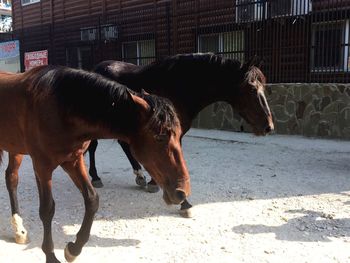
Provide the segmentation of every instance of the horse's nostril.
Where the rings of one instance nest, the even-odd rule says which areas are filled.
[[[265,129],[265,133],[271,133],[269,132],[273,131],[273,129],[269,124]]]
[[[181,202],[185,200],[186,199],[186,195],[184,191],[180,190],[175,190],[175,196],[178,202]]]

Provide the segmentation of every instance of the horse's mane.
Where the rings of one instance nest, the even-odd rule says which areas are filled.
[[[229,67],[233,69],[239,70],[241,66],[241,62],[238,60],[223,57],[219,55],[212,53],[190,53],[186,54],[179,54],[162,58],[155,61],[150,64],[143,67],[143,71],[153,67],[165,67],[169,69],[176,67],[178,65],[188,64],[199,65],[207,65],[211,67],[215,66],[220,67]]]
[[[175,76],[179,82],[183,77],[189,86],[210,84],[208,85],[213,86],[208,81],[214,82],[222,87],[232,87],[232,83],[241,83],[244,81],[252,81],[258,80],[262,83],[265,83],[265,77],[258,67],[254,66],[254,59],[242,65],[240,61],[235,59],[227,58],[221,56],[213,53],[191,53],[187,54],[181,54],[160,58],[149,64],[144,66],[138,66],[131,64],[110,60],[99,63],[95,68],[95,72],[99,73],[106,77],[127,85],[134,90],[139,91],[145,84],[150,90],[162,93],[163,89],[158,87],[167,85],[166,89],[174,88],[172,83],[168,84]],[[183,85],[176,85],[176,93],[180,93],[179,89],[184,89],[185,93],[191,91]]]
[[[249,67],[249,68],[245,75],[245,81],[253,83],[253,82],[257,80],[258,81],[265,87],[266,81],[266,79],[264,75],[261,70],[257,67],[255,66],[251,66],[253,67]]]
[[[232,70],[237,70],[244,68],[245,72],[243,72],[244,76],[244,80],[248,82],[253,82],[257,79],[260,83],[264,84],[266,83],[266,79],[263,73],[258,67],[254,65],[254,61],[258,58],[254,57],[248,62],[243,66],[239,60],[222,57],[221,55],[217,55],[213,53],[193,53],[191,54],[181,54],[165,58],[162,62],[162,60],[154,63],[161,65],[164,64],[172,64],[172,67],[178,63],[190,62],[206,64],[210,66],[216,66],[221,67],[221,71],[222,70],[228,69],[232,74]]]
[[[161,134],[165,132],[170,132],[174,130],[179,124],[178,115],[177,117],[176,111],[172,103],[168,99],[161,97],[153,95],[141,93],[136,93],[141,97],[149,104],[153,113],[151,117],[148,122],[147,126],[157,134]]]
[[[138,115],[129,91],[127,87],[115,81],[112,81],[99,74],[61,66],[44,66],[35,69],[37,74],[32,80],[31,91],[33,92],[36,99],[44,99],[52,93],[67,114],[73,113],[90,121],[97,122],[102,122],[111,125],[110,129],[121,129],[121,121],[125,122],[129,125],[129,129],[136,130],[134,118]],[[176,120],[176,114],[171,103],[168,100],[151,95],[143,96],[153,109],[152,115],[149,121],[149,125],[155,132],[164,129],[175,129]],[[42,88],[44,86],[50,88]]]
[[[186,76],[187,81],[192,81],[196,84],[201,81],[203,81],[205,86],[210,80],[215,82],[220,86],[220,82],[224,84],[231,83],[241,83],[244,81],[254,82],[256,79],[264,85],[266,81],[264,75],[258,67],[254,65],[254,59],[243,64],[239,60],[228,58],[212,53],[191,53],[189,54],[180,54],[159,59],[148,65],[139,68],[135,71],[140,74],[144,73],[149,76],[150,79],[159,78],[163,73],[169,73],[173,72],[178,75]]]

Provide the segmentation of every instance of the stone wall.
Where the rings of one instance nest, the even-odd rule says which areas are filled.
[[[283,134],[300,135],[316,137],[350,139],[350,84],[269,84],[266,88],[266,94],[272,111],[274,116],[275,126],[277,134]],[[234,112],[228,104],[219,102],[209,106],[202,111],[193,123],[193,127],[213,129],[220,129],[236,131],[250,131],[250,127]]]

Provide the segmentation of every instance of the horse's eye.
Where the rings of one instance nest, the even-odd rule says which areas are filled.
[[[169,137],[169,135],[167,134],[158,134],[160,135],[156,135],[154,136],[157,142],[164,142],[168,141]]]

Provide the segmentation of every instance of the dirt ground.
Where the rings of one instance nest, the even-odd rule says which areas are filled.
[[[255,137],[249,134],[199,130],[192,129],[184,139],[183,145],[192,180],[192,195],[189,200],[194,206],[192,219],[181,218],[178,214],[178,207],[173,206],[167,207],[162,200],[161,193],[149,194],[135,185],[131,168],[117,143],[111,140],[101,141],[97,151],[97,165],[105,187],[97,190],[100,196],[100,207],[93,225],[90,239],[76,262],[192,262],[230,262],[267,262],[290,263],[350,262],[350,142],[333,140],[321,140],[290,136]],[[19,200],[23,218],[30,237],[30,243],[25,245],[15,244],[10,223],[10,206],[4,179],[0,181],[0,262],[44,262],[44,255],[41,250],[42,226],[38,213],[38,196],[30,160],[27,156],[20,170]],[[54,173],[54,196],[56,203],[56,212],[53,222],[53,232],[56,256],[64,263],[63,250],[67,242],[73,241],[81,223],[84,209],[81,195],[61,169]],[[0,173],[4,175],[5,165],[0,168]]]

